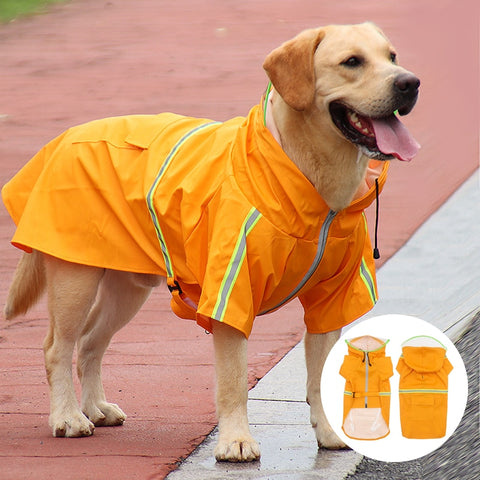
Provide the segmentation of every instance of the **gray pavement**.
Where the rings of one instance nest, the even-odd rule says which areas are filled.
[[[455,476],[441,472],[446,466],[440,450],[431,455],[429,473],[423,473],[419,462],[398,463],[391,472],[391,464],[366,460],[354,451],[317,451],[313,430],[310,426],[308,408],[305,402],[305,372],[302,343],[300,343],[251,390],[249,396],[249,413],[252,432],[259,442],[262,450],[261,462],[241,465],[218,463],[212,457],[217,434],[216,430],[173,472],[168,476],[168,480],[273,479],[323,479],[334,480],[370,478],[445,480],[460,478],[471,480],[479,477]],[[433,324],[446,333],[452,341],[457,341],[469,327],[480,308],[480,203],[479,172],[477,171],[411,238],[404,247],[378,271],[378,280],[381,299],[368,317],[392,313],[416,316]],[[463,462],[461,455],[447,442],[443,448],[450,452],[449,462],[451,468],[456,462]],[[463,357],[468,371],[475,371],[477,359],[476,349]],[[359,476],[365,468],[379,472],[376,477]],[[463,448],[471,448],[471,442],[467,441]]]

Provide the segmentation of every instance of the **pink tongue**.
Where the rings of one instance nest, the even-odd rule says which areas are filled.
[[[377,146],[381,152],[387,155],[393,155],[398,159],[404,161],[408,161],[412,160],[420,148],[420,146],[407,129],[394,114],[390,117],[382,119],[371,119],[376,138]]]

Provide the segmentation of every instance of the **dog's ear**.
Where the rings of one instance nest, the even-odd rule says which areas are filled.
[[[314,54],[325,33],[322,28],[306,30],[274,50],[266,57],[263,67],[266,71],[275,89],[289,106],[296,110],[301,111],[306,109],[314,100],[315,88]]]

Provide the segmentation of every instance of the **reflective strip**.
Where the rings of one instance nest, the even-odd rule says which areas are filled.
[[[219,124],[221,122],[208,122],[210,123],[203,124],[186,133],[174,146],[164,161],[156,178],[147,194],[146,199],[147,204],[159,242],[165,264],[167,276],[169,278],[174,278],[174,275],[171,258],[169,254],[163,234],[160,227],[160,223],[154,206],[154,196],[157,188],[166,170],[182,145],[192,136],[202,130],[213,125]]]
[[[223,321],[228,304],[229,299],[244,260],[246,253],[246,240],[248,235],[262,216],[259,211],[252,207],[245,219],[241,228],[232,256],[222,281],[219,294],[211,317],[219,321]]]
[[[405,394],[416,393],[423,394],[427,393],[436,394],[447,394],[449,390],[433,389],[400,389],[399,392],[401,394]]]
[[[362,257],[360,268],[360,275],[364,283],[367,288],[369,295],[373,304],[377,303],[377,297],[374,280],[372,275],[368,268],[364,258]]]
[[[368,268],[364,258],[362,256],[362,260],[359,273],[367,289],[373,305],[375,305],[378,299],[377,293],[375,289],[375,284],[374,277]],[[363,211],[362,215],[363,215],[365,231],[368,236],[368,226],[365,214]]]
[[[259,316],[268,313],[277,309],[296,296],[305,285],[317,269],[322,259],[326,245],[330,226],[337,213],[337,212],[330,210],[326,217],[324,222],[322,225],[319,236],[317,250],[316,254],[311,266],[302,279],[292,292],[275,306],[267,310],[260,312]]]
[[[413,340],[424,338],[431,340],[432,340],[446,350],[447,350],[447,347],[440,342],[439,340],[434,337],[427,335],[417,335],[406,340],[401,344],[402,348],[404,346],[409,346],[413,347],[418,346],[423,346],[428,347],[428,345],[407,345],[407,343]],[[403,359],[403,354],[401,356]]]
[[[265,97],[263,107],[263,118],[264,126],[266,126],[267,118],[267,110],[269,95],[271,91],[272,87],[272,83],[270,82],[269,82],[266,89],[265,93]]]
[[[350,396],[355,398],[359,398],[369,396],[369,397],[378,396],[382,396],[384,397],[391,396],[391,392],[374,392],[367,394],[369,393],[361,392],[355,392],[355,394],[352,392],[348,391],[344,391],[344,395]]]

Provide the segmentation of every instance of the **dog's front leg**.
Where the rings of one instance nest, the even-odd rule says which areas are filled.
[[[247,376],[247,341],[243,334],[237,330],[220,322],[214,321],[213,332],[214,340],[217,387],[216,400],[219,425],[219,440],[215,450],[215,456],[218,461],[240,462],[257,460],[260,456],[259,446],[250,433],[247,414],[248,387]]]
[[[305,335],[305,348],[307,372],[307,401],[310,405],[311,413],[310,417],[312,425],[315,430],[317,440],[319,448],[338,449],[346,448],[346,445],[340,440],[331,427],[324,412],[321,400],[320,384],[323,367],[329,352],[340,336],[341,330],[337,330],[323,334],[311,334],[307,332]]]

